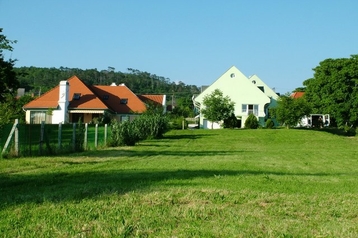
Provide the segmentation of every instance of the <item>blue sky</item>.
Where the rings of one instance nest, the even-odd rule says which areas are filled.
[[[100,70],[114,67],[116,71],[127,72],[127,68],[133,68],[168,78],[173,82],[178,81],[199,86],[211,84],[229,68],[234,65],[247,76],[256,74],[269,86],[281,93],[289,92],[302,85],[303,81],[313,76],[313,68],[319,65],[320,61],[329,58],[347,58],[354,54],[358,54],[358,0],[230,0],[56,0],[0,0],[0,27],[9,39],[18,41],[12,53],[7,52],[5,56],[18,59],[16,66],[61,67],[88,69],[96,68]]]

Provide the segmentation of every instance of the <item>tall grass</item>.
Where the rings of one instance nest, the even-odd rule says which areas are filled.
[[[356,237],[358,233],[358,138],[338,136],[323,131],[303,130],[280,130],[196,130],[172,131],[166,134],[163,139],[142,141],[136,147],[122,147],[86,152],[65,157],[27,158],[0,160],[0,233],[2,237],[274,237]]]

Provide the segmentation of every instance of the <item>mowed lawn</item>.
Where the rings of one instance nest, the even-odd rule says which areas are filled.
[[[170,131],[163,139],[145,141],[134,147],[111,148],[67,156],[11,159],[0,159],[0,237],[7,237],[281,237],[358,237],[358,138],[334,135],[328,132],[315,130],[282,129],[270,130],[259,129],[255,130],[194,130]]]

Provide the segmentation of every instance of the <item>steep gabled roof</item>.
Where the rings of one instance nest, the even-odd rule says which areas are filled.
[[[127,86],[122,84],[118,86],[99,86],[101,85],[92,86],[93,91],[114,111],[118,113],[131,113],[135,112],[140,113],[144,112],[146,109],[144,102],[139,99]]]
[[[76,76],[73,76],[67,80],[70,86],[69,89],[69,99],[70,103],[69,105],[69,109],[100,109],[104,110],[109,108],[92,92],[92,91],[85,83]],[[34,100],[23,106],[24,109],[37,109],[56,108],[58,107],[59,93],[59,86],[56,87],[47,92]],[[72,100],[75,93],[81,94],[78,100]]]
[[[239,95],[245,95],[245,102],[242,103],[246,103],[254,102],[260,100],[270,101],[269,97],[263,92],[253,83],[238,69],[234,66],[230,68],[216,80],[213,83],[194,99],[197,102],[201,103],[206,95],[210,94],[216,89],[220,89],[224,94],[228,96],[233,100]]]
[[[102,109],[104,110],[109,109],[107,105],[92,91],[90,87],[89,87],[81,80],[77,77],[73,75],[68,81],[70,85],[69,96],[70,105],[69,103],[69,109]],[[77,94],[77,92],[81,94],[79,99],[75,100],[73,99],[75,94]]]

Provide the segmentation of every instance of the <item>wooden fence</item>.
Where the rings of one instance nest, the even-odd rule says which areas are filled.
[[[8,133],[5,129],[1,131],[0,146],[2,146],[1,155],[10,154],[13,156],[28,156],[60,154],[80,151],[99,148],[107,146],[108,136],[110,132],[107,123],[103,126],[88,124],[75,123],[71,124],[60,124],[56,125],[43,123],[39,125],[37,124],[19,124],[17,118]]]

